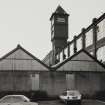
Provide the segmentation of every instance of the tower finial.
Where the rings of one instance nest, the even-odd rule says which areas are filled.
[[[18,43],[17,48],[20,48],[22,46],[19,44]]]

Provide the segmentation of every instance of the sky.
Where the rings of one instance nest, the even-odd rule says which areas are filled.
[[[35,56],[42,60],[48,52],[52,49],[51,38],[51,30],[50,32],[51,25],[50,20],[49,20],[51,15],[56,9],[58,5],[62,6],[67,13],[70,14],[69,19],[69,40],[73,40],[72,39],[74,35],[78,35],[83,27],[85,28],[89,26],[92,22],[92,19],[100,17],[104,12],[105,14],[105,0],[0,0],[0,57],[1,57],[6,54],[12,50],[17,47],[18,43],[19,44],[24,48]]]

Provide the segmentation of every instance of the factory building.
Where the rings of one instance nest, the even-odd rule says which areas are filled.
[[[98,92],[105,91],[105,83],[104,85],[105,77],[105,57],[104,53],[105,49],[105,14],[104,14],[98,18],[99,19],[94,18],[91,25],[90,24],[87,28],[83,28],[80,34],[76,36],[74,36],[73,40],[69,41],[68,40],[69,35],[68,34],[68,22],[69,14],[60,6],[58,6],[55,12],[51,15],[50,19],[51,23],[51,35],[52,49],[45,57],[42,61],[37,58],[28,51],[21,46],[22,45],[17,45],[17,47],[8,53],[4,56],[0,58],[0,92],[5,91],[12,91],[16,92],[23,91],[27,92],[32,91],[44,91],[49,95],[57,95],[61,94],[64,90],[70,89],[74,89],[79,90],[83,95],[87,94],[91,96]]]

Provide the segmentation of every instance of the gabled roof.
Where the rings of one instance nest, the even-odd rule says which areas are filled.
[[[59,71],[96,71],[100,72],[104,71],[105,73],[105,65],[97,60],[96,58],[91,55],[86,51],[83,49],[81,50],[72,56],[68,58],[62,62],[55,66],[53,66],[53,69]]]
[[[47,69],[45,70],[49,70],[49,67],[41,61],[36,57],[22,47],[20,46],[22,45],[17,45],[17,47],[5,55],[1,58],[0,59],[0,67],[4,66],[3,65],[3,63],[6,64],[6,66],[8,62],[5,62],[5,63],[2,61],[7,60],[16,60],[20,61],[25,60],[28,62],[29,60],[33,60],[32,61],[34,65],[31,65],[35,67],[36,66],[37,66],[36,64],[35,66],[35,61],[36,63],[37,61],[38,66],[41,66],[45,69],[44,70]],[[22,63],[21,61],[20,63]],[[19,54],[20,54],[20,55],[19,56]],[[25,57],[26,57],[26,58],[25,59]],[[19,62],[18,63],[19,65]],[[28,64],[28,63],[27,62],[27,64]],[[10,65],[9,64],[9,66],[10,66]]]

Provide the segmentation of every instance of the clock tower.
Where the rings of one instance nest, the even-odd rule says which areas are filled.
[[[66,13],[64,9],[60,6],[58,6],[56,10],[52,15],[50,19],[51,23],[51,34],[52,48],[54,56],[63,48],[67,45],[68,33],[68,18],[69,14]]]

